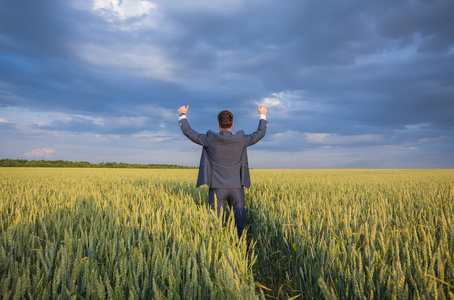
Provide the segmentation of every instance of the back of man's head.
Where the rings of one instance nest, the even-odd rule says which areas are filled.
[[[218,114],[218,118],[219,126],[223,129],[228,129],[232,127],[233,125],[233,115],[230,111],[226,110],[223,111],[222,111]]]

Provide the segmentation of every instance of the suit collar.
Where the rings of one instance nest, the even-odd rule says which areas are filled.
[[[233,135],[231,131],[227,130],[221,130],[219,133],[219,135],[224,136],[231,136]]]

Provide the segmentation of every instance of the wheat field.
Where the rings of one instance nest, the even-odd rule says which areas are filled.
[[[46,168],[0,168],[0,298],[7,299],[407,299],[454,299],[454,170],[251,170],[252,186],[246,193],[248,220],[247,239],[238,240],[230,211],[224,224],[208,207],[208,187],[195,188],[197,170],[70,169]]]

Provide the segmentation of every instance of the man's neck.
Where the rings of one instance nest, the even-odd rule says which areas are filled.
[[[231,128],[223,128],[219,127],[219,128],[222,132],[224,130],[231,131]]]

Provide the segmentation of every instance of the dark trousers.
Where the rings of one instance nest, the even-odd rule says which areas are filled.
[[[243,188],[228,189],[230,188],[209,188],[209,204],[214,211],[217,206],[217,214],[219,218],[221,210],[225,212],[226,205],[226,201],[229,205],[234,213],[235,224],[237,229],[239,239],[242,235],[243,231],[247,225],[247,219],[245,207],[245,194]],[[215,199],[217,199],[216,207],[215,205]]]

